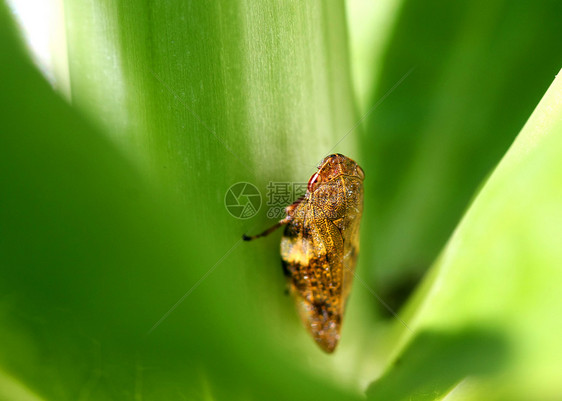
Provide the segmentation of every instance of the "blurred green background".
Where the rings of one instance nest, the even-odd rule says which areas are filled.
[[[23,8],[34,3],[14,0],[0,6],[0,105],[2,112],[0,157],[0,400],[250,400],[371,399],[380,400],[557,400],[562,394],[558,373],[562,347],[557,337],[562,328],[559,288],[562,283],[562,83],[554,78],[561,66],[560,1],[423,2],[415,0],[307,2],[162,2],[50,0],[35,9],[36,23],[28,24]],[[225,192],[235,182],[252,182],[265,198],[267,182],[306,182],[322,156],[337,151],[356,159],[366,172],[365,203],[358,275],[347,312],[339,348],[333,356],[321,353],[301,326],[285,287],[278,254],[280,232],[254,243],[241,243],[241,233],[256,233],[270,224],[264,208],[250,220],[235,220],[224,207]],[[37,70],[24,44],[26,37],[13,21],[23,21],[27,30],[40,25],[49,46],[42,67],[50,82]]]

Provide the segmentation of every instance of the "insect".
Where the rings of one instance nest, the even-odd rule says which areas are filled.
[[[359,250],[359,227],[363,209],[363,187],[364,173],[361,167],[353,160],[341,154],[332,154],[323,159],[319,165],[318,170],[309,180],[306,194],[285,209],[286,217],[260,234],[253,236],[243,236],[244,240],[251,240],[268,235],[283,225],[286,225],[281,242],[281,256],[283,269],[288,280],[289,290],[295,299],[302,320],[315,341],[326,353],[332,353],[339,342],[341,325],[346,303],[350,292]]]

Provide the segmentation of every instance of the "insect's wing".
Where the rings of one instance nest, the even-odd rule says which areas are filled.
[[[343,282],[343,265],[344,261],[343,240],[339,228],[318,208],[310,203],[302,202],[293,212],[293,218],[286,228],[281,244],[281,254],[286,272],[289,276],[291,291],[296,298],[302,319],[317,343],[327,352],[333,352],[339,340],[343,308],[342,290]]]
[[[357,177],[344,176],[336,180],[331,181],[322,185],[315,193],[312,202],[315,206],[321,208],[325,216],[336,226],[340,233],[343,240],[343,247],[336,247],[332,248],[334,253],[338,252],[343,255],[342,284],[342,307],[344,308],[352,286],[359,249],[359,225],[363,209],[363,187],[362,180]],[[319,229],[330,226],[317,224]],[[325,243],[330,244],[329,239],[326,239]]]
[[[343,273],[342,296],[344,307],[350,293],[353,280],[359,252],[359,233],[360,221],[363,210],[363,188],[362,181],[353,178],[349,178],[344,180],[346,190],[353,195],[346,198],[346,204],[344,217],[340,229],[344,243],[343,256]]]

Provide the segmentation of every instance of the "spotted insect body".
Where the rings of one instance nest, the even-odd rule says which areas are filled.
[[[333,352],[339,342],[341,325],[346,303],[351,289],[359,248],[359,226],[363,208],[363,186],[364,172],[356,162],[341,154],[334,154],[325,158],[320,164],[316,173],[310,178],[306,194],[294,203],[286,208],[286,217],[277,224],[263,233],[253,237],[243,237],[248,240],[266,235],[282,225],[286,225],[281,242],[281,257],[284,270],[288,278],[289,289],[295,300],[303,322],[318,345],[325,351],[329,353]]]

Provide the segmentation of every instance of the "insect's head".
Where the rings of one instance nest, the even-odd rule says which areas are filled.
[[[341,154],[331,154],[323,159],[318,166],[318,170],[310,179],[308,183],[308,190],[312,192],[322,183],[328,182],[337,178],[343,175],[345,176],[356,177],[363,181],[364,177],[364,173],[361,167],[353,160]]]

